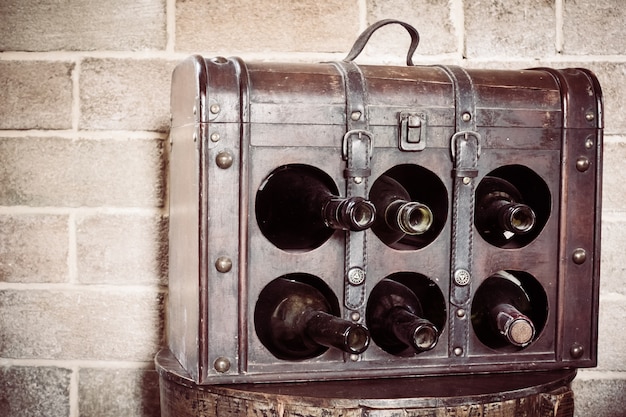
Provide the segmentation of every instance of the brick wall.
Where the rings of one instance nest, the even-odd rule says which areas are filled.
[[[163,341],[164,301],[167,293],[165,143],[168,127],[170,74],[175,64],[191,53],[241,56],[247,60],[261,59],[315,62],[342,58],[359,32],[369,23],[384,18],[401,18],[420,29],[422,40],[416,63],[454,63],[472,67],[584,66],[596,71],[605,93],[606,119],[603,242],[599,367],[581,371],[574,383],[578,416],[619,416],[626,401],[626,332],[623,324],[626,311],[623,252],[626,245],[626,171],[620,165],[626,158],[626,11],[621,0],[282,0],[260,1],[174,0],[106,1],[0,0],[0,373],[0,416],[46,415],[51,417],[158,416],[158,380],[151,360]],[[372,40],[360,62],[401,64],[408,37],[402,30],[388,27]]]

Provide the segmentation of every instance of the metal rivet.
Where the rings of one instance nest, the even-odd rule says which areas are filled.
[[[464,269],[459,269],[455,271],[454,276],[454,281],[457,285],[461,286],[465,286],[466,285],[470,282],[471,277],[470,272]]]
[[[592,121],[596,118],[595,117],[594,113],[590,112],[587,112],[585,115],[586,120],[588,121]]]
[[[571,346],[570,351],[570,353],[571,357],[577,359],[581,357],[584,353],[584,348],[581,344],[577,343],[575,343]]]
[[[462,181],[463,183],[463,184],[467,185],[471,183],[471,178],[469,177],[463,177]]]
[[[350,316],[351,318],[354,322],[358,322],[359,321],[361,317],[359,312],[352,312]]]
[[[230,368],[230,362],[228,358],[223,357],[219,357],[215,360],[214,365],[214,369],[218,372],[223,373],[227,372]]]
[[[463,348],[459,347],[455,347],[453,351],[454,355],[459,356],[461,356],[463,353]]]
[[[218,272],[225,273],[229,272],[232,268],[232,261],[229,257],[223,256],[216,259],[215,263],[215,267]]]
[[[351,354],[350,356],[350,360],[354,362],[357,362],[359,359],[359,355],[357,354]]]
[[[361,177],[354,177],[353,179],[354,183],[359,184],[361,184],[363,180],[363,178]]]
[[[594,146],[594,141],[592,137],[588,137],[585,141],[585,148],[590,149]]]
[[[574,263],[579,265],[584,263],[586,260],[586,252],[583,248],[578,248],[573,251],[572,255],[572,259]]]
[[[217,104],[212,104],[209,109],[212,114],[216,114],[219,113],[221,109],[219,105]]]
[[[576,168],[579,172],[583,172],[587,171],[590,166],[590,162],[588,158],[584,157],[581,157],[577,159],[576,164]]]
[[[471,119],[471,114],[468,112],[464,112],[461,117],[464,122],[469,122]]]
[[[352,267],[348,272],[347,277],[350,284],[354,285],[358,285],[362,284],[365,280],[365,271],[362,269],[358,267]]]
[[[220,140],[220,136],[219,133],[215,132],[211,134],[210,139],[213,142],[218,142]]]
[[[216,163],[220,168],[225,169],[229,168],[232,166],[234,159],[233,155],[228,151],[221,151],[216,157]]]
[[[223,64],[228,62],[227,58],[226,58],[222,56],[218,56],[213,58],[212,57],[211,61],[217,64]]]
[[[350,117],[352,121],[357,121],[361,118],[362,114],[360,111],[356,111],[352,112]]]
[[[456,316],[459,318],[464,318],[466,315],[466,311],[464,309],[460,308],[456,311]]]

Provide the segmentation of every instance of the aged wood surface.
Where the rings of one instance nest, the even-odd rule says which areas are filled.
[[[248,384],[232,385],[196,385],[185,376],[185,372],[167,350],[157,356],[156,364],[160,375],[161,409],[162,417],[354,417],[358,416],[385,417],[572,417],[574,410],[573,395],[569,385],[575,374],[574,370],[562,371],[508,374],[444,376],[343,381],[319,381],[307,383]]]

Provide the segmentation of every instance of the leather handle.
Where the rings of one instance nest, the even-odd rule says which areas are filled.
[[[363,50],[373,33],[380,28],[389,24],[396,24],[400,25],[406,29],[411,37],[411,42],[407,54],[407,58],[406,60],[407,66],[413,66],[412,57],[419,43],[419,33],[413,26],[401,21],[393,19],[384,19],[373,24],[360,34],[350,51],[343,61],[350,62],[357,58],[357,57]]]

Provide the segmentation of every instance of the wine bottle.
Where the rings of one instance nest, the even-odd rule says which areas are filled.
[[[372,203],[360,197],[341,198],[333,192],[334,183],[324,172],[314,167],[300,164],[284,165],[277,169],[266,179],[257,192],[256,205],[257,220],[262,233],[273,243],[283,249],[311,249],[319,246],[331,236],[334,230],[344,230],[359,231],[367,229],[373,224],[375,217],[375,208]]]
[[[388,245],[397,242],[407,235],[413,236],[423,234],[429,230],[433,222],[433,214],[428,206],[418,202],[412,201],[408,191],[397,181],[388,175],[383,175],[374,182],[370,192],[370,199],[376,207],[378,215],[372,229],[381,240]]]
[[[528,233],[534,228],[536,221],[536,215],[532,208],[523,203],[522,196],[515,186],[509,182],[500,178],[487,176],[480,183],[477,189],[477,199],[475,220],[476,226],[481,233],[502,236],[506,241],[514,236]]]
[[[526,347],[534,340],[536,332],[534,323],[528,316],[533,307],[530,297],[520,280],[511,273],[506,271],[500,271],[490,277],[480,286],[475,295],[472,306],[472,321],[476,332],[479,338],[488,345],[495,348],[508,345],[518,347]]]
[[[423,317],[422,305],[414,292],[402,283],[389,279],[384,279],[375,286],[370,295],[366,313],[366,320],[374,341],[384,350],[393,354],[417,353],[433,349],[438,341],[439,332],[433,323]]]
[[[318,356],[330,348],[336,348],[349,354],[360,354],[367,349],[370,339],[368,330],[362,325],[348,321],[334,315],[328,299],[314,285],[282,277],[271,282],[261,293],[257,302],[255,312],[255,328],[262,343],[279,359],[296,360],[306,359]]]

